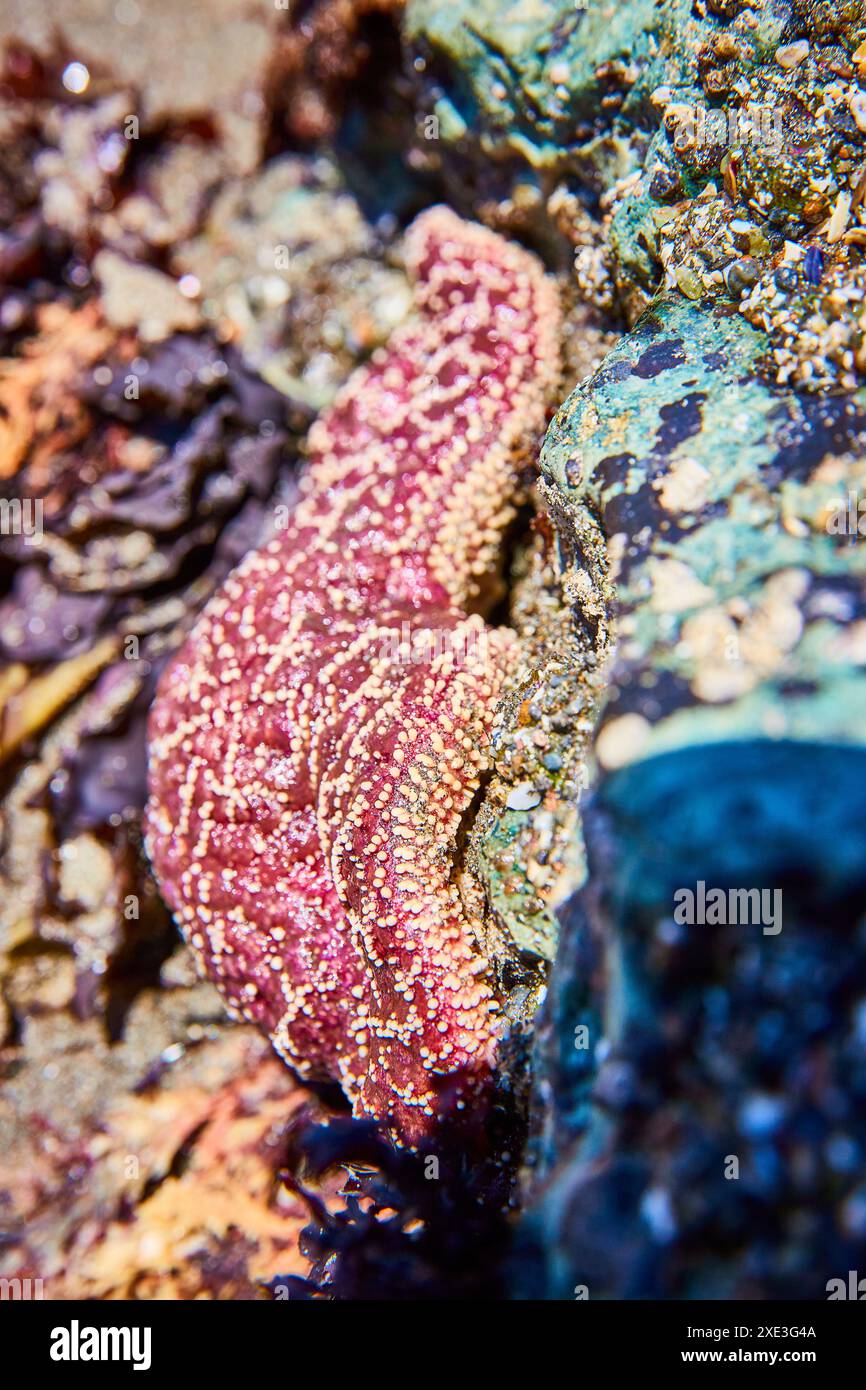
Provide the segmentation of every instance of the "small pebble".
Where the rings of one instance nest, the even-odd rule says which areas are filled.
[[[847,227],[850,212],[852,197],[851,193],[843,190],[839,194],[827,231],[827,238],[828,244],[833,245],[841,239]]]
[[[860,131],[866,133],[866,93],[859,91],[851,96],[849,100],[849,108],[851,115]]]
[[[807,58],[810,48],[808,41],[804,40],[799,40],[793,43],[781,46],[776,52],[776,60],[783,69],[790,70],[798,66]]]
[[[756,262],[750,257],[730,264],[725,273],[725,281],[728,289],[732,295],[738,295],[755,284],[759,277],[759,268]]]
[[[90,82],[90,74],[88,69],[82,62],[72,62],[64,69],[61,80],[65,89],[75,95],[79,95],[85,92]]]
[[[776,1097],[761,1093],[754,1093],[745,1099],[740,1109],[738,1126],[742,1134],[753,1139],[763,1138],[777,1131],[783,1120],[786,1108],[784,1101]]]
[[[705,289],[697,274],[688,267],[680,265],[675,272],[676,283],[679,289],[688,299],[695,300],[700,299]]]
[[[807,249],[804,265],[804,271],[807,279],[815,285],[819,284],[823,276],[824,264],[824,258],[820,247],[813,245]]]
[[[774,273],[774,282],[777,288],[781,290],[785,293],[790,293],[796,289],[798,282],[798,276],[796,271],[791,265],[783,265]]]
[[[843,1230],[850,1238],[859,1240],[866,1236],[866,1187],[860,1185],[849,1197],[843,1205],[840,1214],[840,1223]]]
[[[541,794],[531,783],[523,783],[512,789],[507,798],[506,805],[508,809],[519,811],[528,811],[537,806],[541,800]]]
[[[647,1188],[641,1201],[641,1214],[648,1225],[655,1241],[659,1243],[666,1243],[673,1239],[677,1232],[677,1225],[670,1195],[663,1187]]]

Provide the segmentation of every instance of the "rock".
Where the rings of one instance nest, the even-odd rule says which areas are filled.
[[[533,1276],[556,1298],[583,1282],[596,1297],[820,1297],[827,1279],[863,1255],[840,1214],[856,1173],[838,1168],[835,1152],[864,1151],[863,1099],[866,1076],[854,1044],[866,988],[866,942],[860,921],[866,846],[866,551],[835,532],[841,496],[862,489],[866,393],[822,398],[768,387],[754,370],[767,340],[722,304],[663,296],[554,417],[541,464],[566,532],[594,526],[607,546],[616,647],[594,740],[595,784],[582,810],[589,880],[562,912],[564,931],[538,1036],[534,1154],[539,1170],[524,1239],[543,1254]],[[772,1131],[748,1117],[773,1113]]]
[[[824,399],[770,390],[754,372],[767,341],[722,307],[696,306],[674,296],[660,300],[589,381],[572,394],[550,426],[541,469],[572,517],[598,516],[611,559],[610,579],[617,589],[613,616],[619,645],[594,749],[609,785],[633,763],[704,744],[786,739],[809,744],[862,743],[866,737],[861,639],[866,593],[866,553],[832,533],[842,498],[863,485],[863,466],[856,460],[866,422],[866,394]],[[573,480],[576,453],[580,459],[580,481]],[[713,801],[723,793],[718,782],[711,789]]]
[[[541,800],[541,794],[530,784],[524,783],[519,785],[507,796],[506,805],[509,810],[526,811],[535,808]]]
[[[534,3],[499,4],[496,0],[458,0],[446,6],[432,7],[419,0],[409,0],[405,31],[415,62],[422,104],[438,121],[438,138],[463,153],[508,164],[522,163],[537,171],[573,170],[585,163],[600,169],[608,159],[616,164],[618,142],[627,163],[629,134],[641,125],[647,96],[670,70],[658,39],[673,23],[686,22],[691,6],[679,0],[660,11],[654,0],[634,0],[614,6],[594,0],[577,7],[569,0],[538,0]]]
[[[115,0],[84,0],[65,11],[60,22],[21,0],[4,0],[0,9],[0,30],[31,49],[46,66],[55,61],[60,34],[64,53],[83,63],[87,71],[84,92],[108,71],[125,87],[141,93],[135,109],[143,130],[152,131],[169,122],[193,122],[206,114],[215,124],[220,141],[229,149],[235,174],[253,166],[261,153],[266,111],[264,97],[272,48],[281,19],[277,6],[251,11],[239,0],[215,0],[206,25],[198,16],[180,10],[168,0],[155,0],[146,7],[135,3],[118,6]]]
[[[137,265],[110,251],[104,249],[94,260],[94,273],[102,294],[103,312],[108,323],[118,329],[135,329],[144,343],[163,341],[173,333],[197,328],[201,321],[199,306],[184,295],[179,285],[161,271],[147,266]]]
[[[203,313],[216,332],[235,341],[248,365],[279,390],[317,410],[327,405],[356,363],[382,344],[408,311],[411,297],[408,284],[387,237],[377,234],[329,160],[287,157],[273,161],[256,176],[230,184],[215,200],[200,235],[175,248],[171,259],[177,276],[192,276],[200,289]]]

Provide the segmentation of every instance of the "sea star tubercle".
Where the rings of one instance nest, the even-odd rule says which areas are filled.
[[[458,832],[485,768],[490,717],[517,645],[511,632],[487,629],[478,613],[514,507],[520,469],[542,429],[558,372],[558,312],[554,288],[530,253],[441,207],[420,215],[407,235],[407,263],[416,285],[417,313],[348,384],[310,434],[310,467],[288,529],[245,559],[210,605],[163,679],[152,715],[147,843],[165,898],[233,1012],[262,1026],[300,1075],[337,1078],[359,1112],[380,1117],[411,1144],[485,1087],[495,1050],[497,1006],[487,961],[452,877]]]

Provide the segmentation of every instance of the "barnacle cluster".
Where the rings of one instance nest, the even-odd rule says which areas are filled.
[[[818,5],[799,16],[796,38],[789,31],[768,51],[759,51],[757,13],[743,8],[732,25],[709,38],[698,53],[698,84],[683,99],[670,86],[657,89],[652,98],[662,111],[662,137],[650,166],[649,196],[664,205],[651,212],[665,283],[692,299],[721,294],[737,302],[750,321],[767,332],[772,343],[764,361],[781,385],[793,380],[807,390],[854,390],[862,367],[862,329],[858,312],[862,248],[866,241],[863,200],[866,189],[866,56],[860,11],[831,12]]]

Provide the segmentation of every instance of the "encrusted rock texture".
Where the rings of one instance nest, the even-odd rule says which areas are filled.
[[[589,652],[605,664],[591,713],[592,745],[579,751],[578,891],[559,913],[565,927],[536,1034],[528,1215],[522,1229],[517,1289],[535,1297],[713,1297],[822,1296],[827,1279],[863,1254],[862,1189],[853,1155],[864,1150],[860,1029],[864,984],[862,946],[863,550],[857,543],[863,448],[861,273],[864,20],[862,5],[619,5],[458,6],[434,13],[418,2],[408,12],[420,101],[439,121],[439,142],[424,156],[494,220],[549,239],[553,258],[573,246],[576,283],[628,329],[621,342],[583,379],[554,418],[541,457],[542,495],[552,520],[583,673]],[[785,924],[768,936],[760,924],[676,923],[675,893],[696,883],[782,894]],[[542,663],[533,698],[538,713],[557,688]],[[497,825],[480,857],[502,862]]]

